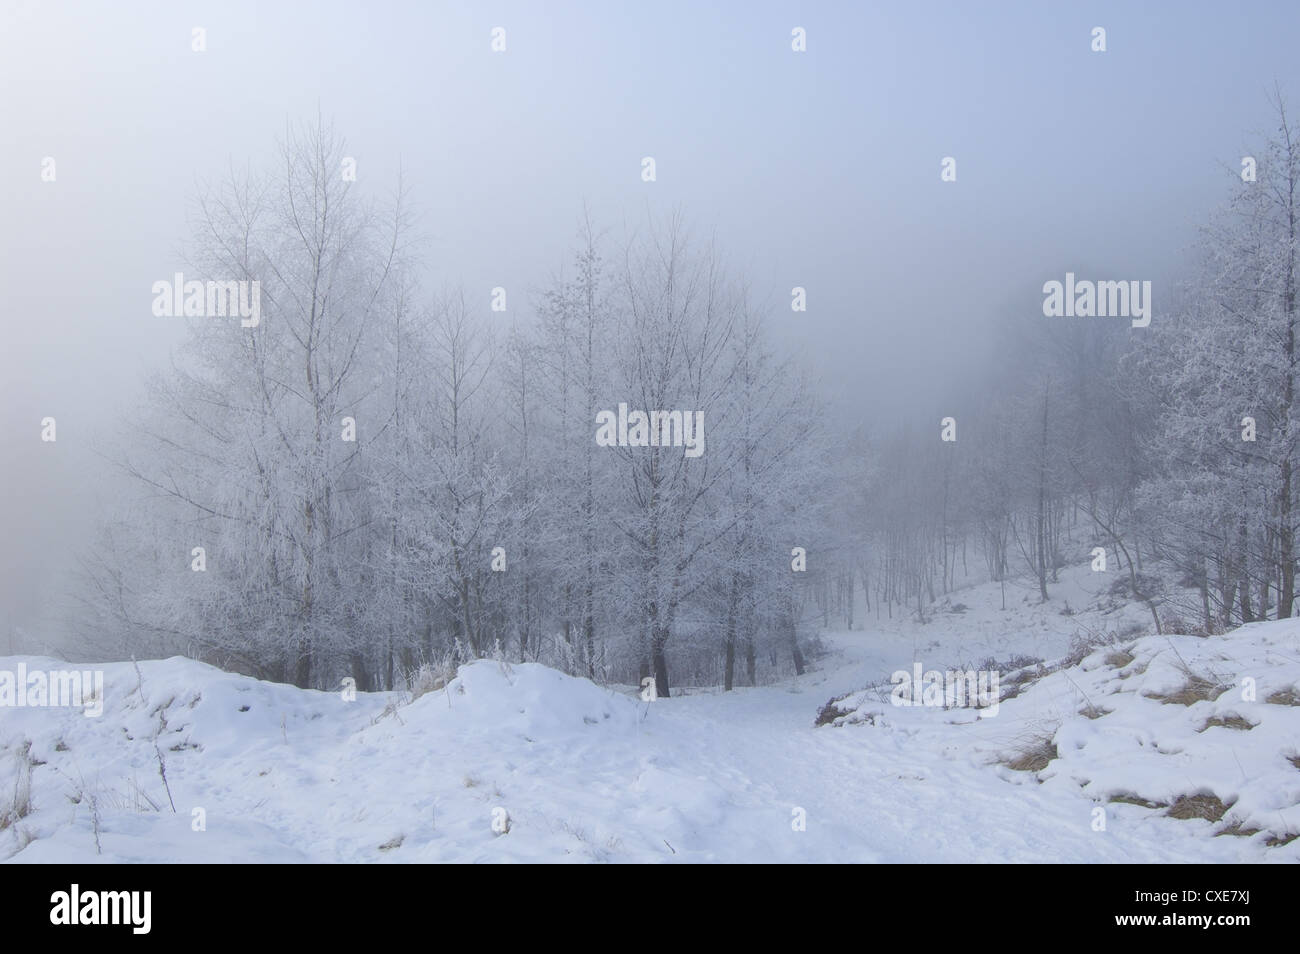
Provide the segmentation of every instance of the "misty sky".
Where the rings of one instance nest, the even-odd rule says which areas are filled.
[[[565,259],[583,204],[616,234],[654,212],[680,207],[700,234],[713,230],[723,252],[771,308],[776,341],[798,350],[848,424],[930,412],[928,398],[987,357],[998,315],[1041,308],[1041,283],[1070,269],[1109,278],[1154,280],[1157,322],[1162,289],[1212,208],[1227,196],[1232,170],[1270,118],[1266,94],[1276,80],[1300,110],[1296,52],[1300,4],[1279,1],[1239,8],[1207,3],[382,3],[0,3],[0,273],[6,297],[0,401],[4,493],[0,499],[0,654],[11,622],[28,623],[50,604],[111,490],[96,456],[139,397],[142,374],[165,364],[182,324],[151,314],[151,284],[180,270],[197,184],[216,179],[232,164],[268,165],[285,124],[325,115],[347,139],[364,191],[383,198],[403,168],[420,215],[431,283],[462,286],[488,322],[529,321],[530,298]],[[497,284],[509,289],[509,315],[488,311],[488,291]],[[790,313],[790,288],[807,287],[809,311]],[[58,444],[40,442],[39,421],[58,418]],[[957,158],[957,182],[940,182],[941,157]],[[1108,52],[1090,51],[1092,27],[1106,27]],[[641,182],[641,157],[656,158],[658,182]],[[807,29],[807,53],[790,51],[792,27]],[[191,51],[191,28],[206,28],[207,52]],[[57,160],[57,182],[40,181],[43,157]],[[507,52],[492,53],[490,30],[506,29]]]

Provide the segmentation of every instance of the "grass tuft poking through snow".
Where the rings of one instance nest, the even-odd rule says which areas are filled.
[[[1167,816],[1181,820],[1200,819],[1216,822],[1223,817],[1231,806],[1225,803],[1212,793],[1202,793],[1200,794],[1180,796],[1168,809]]]
[[[1052,740],[1052,736],[1048,735],[1038,739],[1025,748],[1008,758],[1003,764],[1014,771],[1038,772],[1044,769],[1059,755],[1056,745]]]

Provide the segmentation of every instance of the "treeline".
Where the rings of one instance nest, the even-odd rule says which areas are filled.
[[[486,655],[539,660],[605,681],[654,679],[660,695],[679,685],[752,685],[804,669],[818,627],[863,626],[868,614],[928,616],[935,601],[969,580],[1027,579],[1046,601],[1060,569],[1105,551],[1116,588],[1149,607],[1153,629],[1219,633],[1243,621],[1293,615],[1296,559],[1296,207],[1300,150],[1279,99],[1278,127],[1211,223],[1181,290],[1157,289],[1157,314],[1146,328],[1110,319],[1014,315],[999,328],[999,360],[982,387],[916,412],[905,426],[835,434],[802,375],[767,344],[762,312],[716,250],[672,216],[616,238],[583,220],[562,273],[531,303],[529,325],[514,326],[481,295],[429,294],[416,279],[420,259],[400,200],[381,213],[340,177],[341,145],[326,128],[291,136],[270,175],[232,179],[200,202],[193,269],[217,280],[260,281],[262,322],[192,319],[190,341],[125,437],[119,463],[140,490],[84,562],[85,638],[94,651],[118,656],[183,653],[266,678],[325,688],[350,675],[362,689],[406,686],[415,670]],[[635,423],[598,442],[597,420],[678,411],[652,446]],[[679,424],[700,420],[698,457],[683,446]]]
[[[445,667],[484,654],[546,661],[592,677],[633,682],[652,675],[662,696],[671,679],[755,683],[763,671],[803,670],[804,584],[791,552],[817,539],[823,416],[796,369],[774,356],[742,279],[727,272],[717,251],[674,216],[616,240],[583,222],[567,266],[535,304],[538,320],[526,329],[505,324],[513,311],[490,309],[503,296],[427,295],[415,279],[419,259],[401,199],[386,211],[363,201],[339,172],[344,150],[330,130],[316,126],[290,137],[271,175],[236,178],[204,195],[199,207],[193,271],[215,281],[259,282],[262,320],[252,329],[222,318],[191,318],[189,340],[173,371],[154,381],[150,400],[125,437],[120,463],[140,490],[85,562],[86,637],[98,651],[119,655],[184,653],[269,679],[325,688],[351,676],[361,689],[400,687],[419,666]],[[596,439],[598,415],[623,418],[613,441]]]

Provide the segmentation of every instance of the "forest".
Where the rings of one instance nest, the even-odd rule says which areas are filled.
[[[1045,601],[1062,566],[1107,560],[1118,590],[1149,608],[1152,632],[1218,634],[1247,621],[1291,617],[1296,599],[1296,212],[1300,143],[1279,97],[1275,128],[1223,182],[1223,206],[1204,226],[1177,287],[1142,285],[1146,323],[1046,307],[1067,272],[1025,278],[1024,306],[1001,321],[996,361],[959,395],[897,417],[844,424],[804,369],[772,344],[770,330],[791,305],[763,303],[701,224],[679,211],[612,229],[585,207],[554,238],[565,263],[545,289],[471,289],[439,285],[401,181],[381,200],[346,177],[345,142],[324,122],[294,127],[260,167],[199,191],[185,275],[210,282],[258,284],[257,323],[226,315],[159,319],[188,323],[188,340],[123,427],[109,462],[131,490],[79,559],[77,631],[84,650],[118,658],[181,655],[300,688],[331,688],[350,677],[362,691],[408,687],[477,657],[538,661],[601,682],[638,683],[650,676],[660,697],[681,687],[758,685],[806,670],[825,627],[861,628],[871,616],[926,615],[964,582],[1028,578]],[[688,439],[632,440],[627,409],[644,412],[650,433]],[[1142,275],[1093,275],[1080,266],[1070,273],[1116,287]]]

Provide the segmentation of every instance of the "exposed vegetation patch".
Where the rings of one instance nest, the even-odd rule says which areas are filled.
[[[1114,651],[1108,654],[1105,659],[1105,664],[1113,668],[1121,669],[1127,666],[1133,661],[1135,657],[1131,647],[1120,650]]]
[[[822,706],[817,715],[814,725],[817,726],[832,724],[845,713],[837,705],[838,700],[832,699]]]
[[[1223,817],[1231,806],[1222,802],[1215,794],[1200,794],[1180,796],[1170,807],[1166,815],[1180,820],[1203,819],[1216,822]]]
[[[1289,687],[1273,692],[1265,700],[1266,703],[1275,705],[1296,706],[1300,706],[1300,693],[1297,693],[1294,687]]]
[[[1131,804],[1150,809],[1156,809],[1169,807],[1166,803],[1152,801],[1142,798],[1134,793],[1120,793],[1112,795],[1108,800],[1112,803]]]
[[[1199,676],[1189,676],[1182,687],[1170,694],[1146,693],[1147,697],[1158,700],[1165,704],[1175,704],[1190,706],[1203,701],[1214,701],[1231,687],[1225,684]]]
[[[1234,819],[1228,825],[1216,832],[1216,836],[1224,836],[1251,837],[1259,833],[1262,830],[1258,828],[1245,828],[1240,820]]]
[[[1247,731],[1254,728],[1255,724],[1234,713],[1229,713],[1225,715],[1217,715],[1209,718],[1198,732],[1203,732],[1212,727],[1222,727],[1236,730]]]
[[[1015,771],[1037,772],[1047,767],[1050,762],[1058,757],[1059,753],[1055,744],[1050,736],[1046,736],[1035,741],[1019,752],[1003,762],[1007,767]]]

